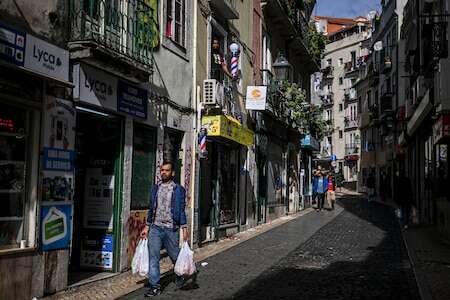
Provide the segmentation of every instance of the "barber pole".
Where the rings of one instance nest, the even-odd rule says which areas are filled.
[[[200,157],[202,158],[206,158],[207,156],[207,149],[206,144],[207,132],[206,128],[202,128],[199,133],[199,137],[198,139],[199,143],[199,147]]]
[[[229,48],[232,54],[231,61],[231,73],[233,77],[237,77],[238,73],[238,69],[239,51],[239,45],[236,43],[232,43]]]

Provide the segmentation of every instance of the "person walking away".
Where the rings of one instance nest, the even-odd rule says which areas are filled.
[[[188,241],[188,234],[186,222],[185,205],[185,189],[180,185],[174,182],[175,172],[173,162],[164,162],[160,168],[160,173],[162,182],[152,188],[150,203],[147,219],[147,225],[141,233],[141,238],[149,237],[148,243],[149,247],[149,290],[144,297],[151,297],[161,294],[160,277],[160,252],[163,247],[165,249],[174,265],[179,253],[179,241],[180,227],[182,232],[183,241]],[[181,288],[184,283],[184,278],[177,276],[176,281],[177,288]]]
[[[328,185],[327,192],[326,196],[328,205],[331,210],[334,210],[335,208],[336,195],[335,194],[335,183],[333,179],[333,176],[329,175],[328,178]]]
[[[394,191],[394,200],[400,209],[401,211],[401,224],[403,227],[403,229],[407,229],[409,224],[410,219],[413,200],[412,187],[409,178],[404,175],[404,173],[397,171],[395,180]]]
[[[373,198],[375,193],[375,177],[373,173],[370,173],[370,174],[367,180],[368,196],[368,200],[369,202],[372,201]]]

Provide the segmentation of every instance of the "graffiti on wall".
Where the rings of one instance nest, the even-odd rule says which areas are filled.
[[[135,252],[138,243],[140,238],[140,234],[146,225],[146,221],[147,215],[148,210],[138,210],[130,212],[130,216],[127,223],[128,240],[127,257],[127,265],[131,267],[131,262]]]
[[[164,148],[163,144],[158,144],[157,149],[157,154],[156,173],[156,182],[157,184],[161,183],[160,170],[164,160]]]
[[[184,167],[185,165],[184,176],[184,186],[186,190],[186,204],[189,208],[191,205],[191,197],[190,193],[191,189],[191,179],[192,155],[192,151],[191,149],[187,149],[185,155],[185,162]]]

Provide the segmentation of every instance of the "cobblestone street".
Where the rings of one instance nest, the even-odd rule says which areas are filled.
[[[339,207],[334,211],[313,212],[300,218],[296,219],[210,258],[206,267],[199,266],[198,286],[188,290],[176,291],[173,283],[167,285],[159,299],[384,299],[419,299],[412,269],[403,244],[400,231],[391,208],[377,203],[371,203],[356,197],[347,196],[339,201]],[[122,299],[142,299],[146,289],[141,289]]]

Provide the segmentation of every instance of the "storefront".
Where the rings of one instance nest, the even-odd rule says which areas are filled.
[[[69,74],[69,55],[67,51],[27,33],[5,26],[0,26],[0,48],[5,50],[0,52],[0,254],[0,274],[9,274],[0,281],[0,298],[9,299],[29,299],[36,295],[42,295],[46,292],[52,292],[59,280],[55,274],[46,272],[59,264],[58,256],[67,255],[70,247],[71,218],[73,190],[73,159],[74,133],[72,123],[74,111],[69,97],[72,85],[68,80]],[[13,265],[15,272],[10,272]]]
[[[122,239],[129,236],[123,237],[126,224],[122,220],[127,219],[130,210],[148,208],[149,188],[154,182],[155,169],[156,137],[154,128],[144,125],[147,118],[147,91],[132,83],[101,70],[84,64],[76,64],[73,68],[73,77],[75,85],[74,98],[76,105],[76,144],[75,179],[76,183],[74,205],[73,239],[70,263],[69,284],[77,282],[97,272],[120,272],[128,263],[124,254],[127,249],[123,249],[122,245],[128,245]],[[127,164],[131,160],[133,164]]]
[[[301,149],[302,150],[301,157],[300,169],[301,187],[301,208],[304,209],[312,206],[312,164],[314,153],[320,151],[320,145],[318,141],[312,136],[308,134],[300,141]]]
[[[199,222],[199,244],[217,240],[222,237],[230,235],[233,232],[239,231],[240,225],[244,225],[246,221],[245,202],[246,202],[245,195],[239,192],[242,184],[241,176],[245,176],[245,172],[241,172],[245,167],[244,156],[247,150],[247,146],[253,145],[254,133],[242,125],[236,120],[228,116],[218,115],[213,116],[204,116],[202,119],[202,126],[207,129],[207,140],[206,144],[207,158],[201,160],[200,169]]]

